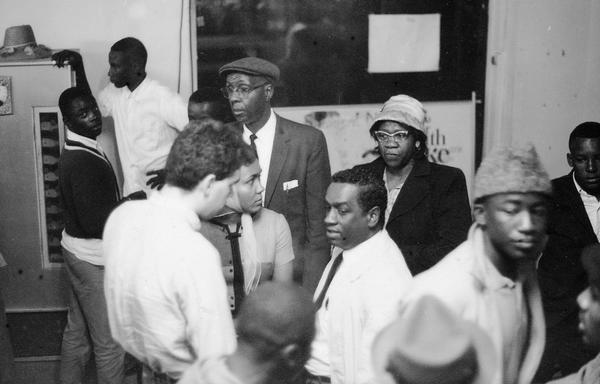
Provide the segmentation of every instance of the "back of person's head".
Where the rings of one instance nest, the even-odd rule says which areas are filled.
[[[409,384],[490,384],[498,373],[495,350],[492,340],[480,327],[459,317],[434,296],[425,296],[408,305],[399,318],[381,330],[374,340],[372,348],[372,359],[377,382],[386,383]]]
[[[88,90],[82,88],[76,87],[72,87],[63,91],[59,97],[59,108],[63,117],[69,120],[71,112],[71,107],[74,100],[81,99],[91,99],[95,100],[92,95]]]
[[[186,128],[181,132],[174,142],[168,156],[166,166],[166,183],[189,191],[193,189],[198,183],[208,175],[214,174],[217,180],[222,180],[230,176],[239,168],[241,163],[240,158],[241,148],[246,145],[243,141],[241,134],[217,121],[211,120],[205,120],[200,122],[190,122]]]
[[[127,37],[118,41],[111,46],[111,51],[124,53],[131,60],[136,62],[143,68],[145,67],[147,60],[147,51],[145,47],[141,41],[133,37]]]
[[[379,217],[378,228],[383,228],[385,219],[384,215],[387,205],[387,191],[384,183],[382,179],[371,172],[362,167],[355,167],[357,168],[348,169],[337,172],[332,177],[332,183],[339,183],[352,184],[360,187],[360,192],[358,198],[359,205],[363,210],[363,212],[367,212],[374,207],[379,207],[380,212]]]
[[[574,143],[577,138],[584,139],[600,139],[600,123],[596,122],[592,122],[588,121],[580,124],[574,128],[569,137],[569,150],[573,152]]]
[[[207,111],[209,117],[215,120],[224,122],[225,123],[233,122],[235,119],[231,111],[228,101],[223,96],[220,90],[214,87],[202,87],[192,93],[189,98],[188,104],[209,104],[210,106]]]
[[[310,355],[310,347],[315,334],[315,311],[311,296],[302,288],[292,283],[267,282],[260,285],[255,291],[248,295],[242,304],[236,322],[236,328],[240,343],[250,347],[258,361],[280,360],[282,364],[280,368],[289,373],[303,367]]]

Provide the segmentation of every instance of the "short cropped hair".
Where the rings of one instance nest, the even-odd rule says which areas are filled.
[[[63,118],[70,118],[72,102],[77,99],[85,99],[90,98],[95,100],[92,95],[88,90],[78,87],[72,87],[63,91],[59,97],[58,104]]]
[[[413,155],[413,159],[418,160],[428,157],[428,152],[427,137],[425,133],[420,130],[413,127],[407,124],[395,121],[392,121],[408,131],[410,135],[414,137],[416,141],[420,141],[420,146],[416,150]],[[373,124],[369,131],[370,135],[376,140],[375,133],[378,130],[382,123],[386,122],[388,120],[383,120],[377,122]]]
[[[596,122],[585,122],[578,125],[571,133],[569,137],[569,150],[573,152],[574,143],[576,138],[599,139],[600,137],[600,123]]]
[[[118,41],[111,46],[111,51],[117,52],[121,52],[125,54],[132,60],[137,61],[143,67],[145,67],[147,60],[147,51],[145,47],[141,41],[133,37],[127,37]]]
[[[336,173],[332,176],[332,183],[343,183],[357,185],[360,189],[358,200],[359,205],[366,213],[374,207],[379,207],[380,213],[378,227],[382,229],[385,221],[385,213],[387,205],[387,191],[382,178],[378,177],[368,170],[363,167],[355,167],[355,168],[343,170]]]
[[[235,119],[231,111],[228,101],[223,96],[218,88],[212,87],[202,87],[192,93],[189,98],[188,103],[210,103],[216,106],[215,116],[210,116],[214,119],[226,123],[233,122]]]
[[[249,166],[253,163],[258,159],[257,154],[253,148],[251,146],[244,142],[240,150],[240,159],[241,165],[245,166]]]
[[[253,347],[261,361],[266,361],[273,357],[274,353],[287,345],[297,344],[307,357],[298,362],[303,366],[310,353],[310,347],[315,335],[315,310],[311,295],[302,288],[293,283],[275,282],[264,282],[255,291],[250,293],[242,303],[236,324],[239,343],[245,343]]]
[[[244,143],[240,134],[231,129],[224,127],[222,123],[211,120],[206,120],[199,122],[191,121],[175,140],[169,153],[166,165],[166,183],[189,191],[193,189],[200,181],[210,174],[214,174],[217,180],[222,180],[232,175],[241,165],[241,154]]]

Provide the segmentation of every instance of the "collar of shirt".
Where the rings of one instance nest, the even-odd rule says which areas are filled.
[[[517,287],[517,281],[523,281],[525,280],[524,276],[518,276],[516,281],[503,276],[493,264],[487,255],[484,245],[483,230],[478,225],[474,224],[469,233],[469,238],[473,240],[474,249],[477,266],[475,272],[481,283],[486,287],[493,290],[498,290],[503,288],[507,288],[511,289]]]
[[[581,198],[584,203],[593,201],[600,204],[597,197],[589,194],[577,183],[574,173],[573,172],[572,177],[575,187]]]
[[[138,86],[132,91],[131,92],[128,86],[126,86],[122,87],[123,91],[127,97],[127,98],[131,99],[135,99],[139,96],[137,95],[143,94],[145,89],[147,88],[150,81],[149,80],[148,76],[146,76]]]
[[[255,134],[258,140],[255,143],[257,147],[266,145],[266,143],[272,143],[274,138],[276,125],[276,116],[271,108],[269,118],[265,124]],[[252,133],[244,123],[243,128],[243,135],[246,142],[250,144],[250,136]]]
[[[383,174],[383,179],[386,189],[386,190],[391,192],[387,181],[387,168],[385,168]],[[395,190],[400,190],[403,186],[404,182],[400,184],[393,188]]]
[[[341,248],[335,247],[332,252],[333,259],[343,252],[343,256],[344,260],[340,266],[340,268],[348,269],[349,268],[361,270],[365,263],[370,261],[368,255],[375,251],[380,251],[380,246],[379,244],[382,239],[383,231],[381,230],[368,239],[350,249],[342,250]]]
[[[163,189],[152,193],[148,199],[149,202],[156,205],[167,209],[169,213],[180,217],[195,231],[199,231],[201,227],[201,223],[197,214],[192,210],[173,197],[165,194]]]
[[[66,136],[68,140],[77,142],[89,148],[94,149],[100,152],[100,153],[104,153],[101,147],[97,141],[97,140],[86,137],[85,137],[67,129],[66,132]]]

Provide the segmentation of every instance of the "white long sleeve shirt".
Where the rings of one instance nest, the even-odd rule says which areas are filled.
[[[196,360],[233,353],[236,344],[233,323],[227,302],[225,282],[221,270],[221,259],[216,249],[199,233],[200,221],[194,212],[185,208],[176,200],[165,195],[164,189],[151,195],[148,200],[127,202],[116,209],[108,219],[104,230],[105,278],[105,289],[110,326],[113,337],[125,350],[156,371],[166,373],[176,380]]]
[[[188,123],[187,110],[187,105],[181,97],[156,81],[146,77],[132,93],[127,87],[117,88],[111,83],[99,93],[98,104],[103,116],[112,116],[115,124],[115,133],[120,161],[122,166],[124,180],[123,191],[124,196],[140,190],[149,192],[150,188],[146,186],[147,172],[164,168],[168,154],[174,140],[178,134]]]
[[[384,229],[354,248],[343,251],[343,260],[328,289],[323,304],[317,313],[317,332],[312,347],[312,355],[305,368],[314,375],[330,377],[333,384],[351,384],[368,383],[374,376],[371,360],[371,345],[376,334],[396,317],[398,302],[410,284],[412,277],[400,250]],[[319,296],[334,259],[341,253],[341,249],[334,249],[334,255],[323,273],[315,294],[315,299]]]

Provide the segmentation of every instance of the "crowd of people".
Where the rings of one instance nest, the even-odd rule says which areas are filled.
[[[279,117],[270,105],[280,74],[277,65],[256,57],[242,58],[219,68],[223,89],[198,89],[186,103],[180,96],[146,75],[147,51],[139,40],[129,37],[115,43],[108,54],[110,84],[94,97],[86,78],[82,57],[74,51],[61,51],[52,56],[58,66],[69,64],[76,74],[76,87],[65,90],[58,99],[67,133],[59,164],[59,180],[66,224],[61,243],[72,290],[67,324],[63,336],[60,375],[61,384],[81,383],[89,360],[94,357],[98,383],[121,383],[132,366],[143,383],[221,384],[504,383],[598,383],[600,377],[600,318],[600,244],[600,154],[600,123],[586,122],[576,127],[569,138],[567,160],[573,172],[551,181],[530,143],[492,149],[476,172],[471,205],[463,171],[427,160],[427,112],[419,101],[407,95],[395,95],[385,102],[368,129],[380,155],[375,161],[331,174],[326,139],[320,130]],[[96,139],[102,131],[102,116],[112,116],[124,183],[121,191],[113,167]]]

